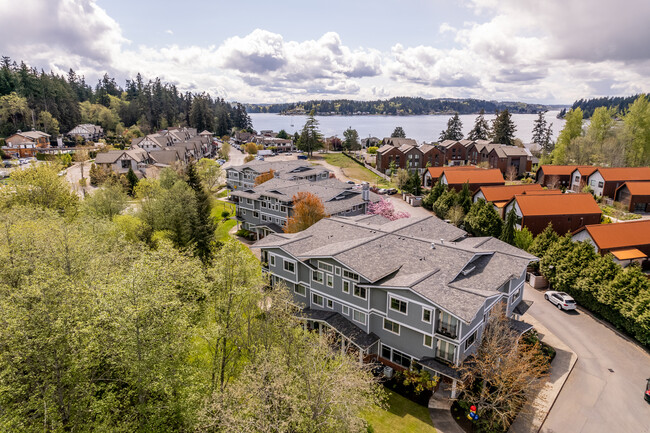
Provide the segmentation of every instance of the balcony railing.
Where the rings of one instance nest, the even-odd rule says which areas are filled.
[[[458,325],[456,324],[450,324],[439,322],[438,321],[436,328],[436,333],[446,336],[450,338],[456,339],[458,335],[457,331]]]

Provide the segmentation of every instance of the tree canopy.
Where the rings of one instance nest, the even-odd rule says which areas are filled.
[[[457,112],[448,121],[446,129],[441,132],[439,137],[439,141],[450,140],[457,141],[463,139],[462,127],[462,123]]]
[[[323,138],[318,128],[319,121],[315,119],[313,110],[309,116],[300,134],[297,144],[298,149],[308,153],[309,157],[311,157],[314,151],[320,149],[323,145],[322,138]]]
[[[493,121],[492,128],[492,134],[491,139],[492,143],[496,143],[510,145],[514,145],[516,126],[512,120],[510,112],[506,108],[505,110],[498,112],[496,117]]]
[[[294,233],[302,231],[311,226],[323,218],[328,217],[323,204],[319,197],[311,193],[302,191],[293,196],[293,214],[288,220],[285,229],[285,233]]]

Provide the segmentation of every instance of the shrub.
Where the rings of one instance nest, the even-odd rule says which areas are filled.
[[[377,153],[378,147],[374,146],[372,146],[367,149],[367,153],[373,155]]]

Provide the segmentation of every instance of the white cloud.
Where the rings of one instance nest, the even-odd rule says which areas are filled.
[[[165,33],[170,35],[174,35],[174,34],[173,30],[169,29],[168,29],[164,31],[166,32]]]

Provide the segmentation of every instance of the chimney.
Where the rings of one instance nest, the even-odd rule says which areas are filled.
[[[362,187],[362,199],[367,202],[368,200],[369,202],[369,183],[367,182],[363,182]]]

